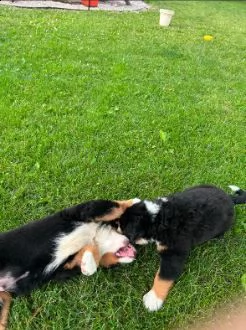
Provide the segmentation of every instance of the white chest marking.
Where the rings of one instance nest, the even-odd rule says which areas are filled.
[[[46,267],[44,271],[46,274],[54,270],[58,267],[70,256],[78,252],[81,248],[87,244],[91,243],[96,234],[97,229],[99,226],[99,224],[93,223],[85,223],[80,225],[69,234],[63,234],[56,238],[55,242],[55,248],[52,261]]]

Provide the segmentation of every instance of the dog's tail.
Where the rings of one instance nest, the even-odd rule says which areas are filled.
[[[246,204],[246,191],[245,191],[238,187],[234,185],[229,185],[229,187],[235,194],[230,196],[234,204]]]

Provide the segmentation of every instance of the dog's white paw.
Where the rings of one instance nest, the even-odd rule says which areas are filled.
[[[93,255],[92,252],[88,251],[85,251],[82,258],[81,263],[81,271],[84,275],[89,276],[94,274],[97,270],[97,265],[96,263]]]
[[[163,300],[157,297],[156,292],[155,294],[154,290],[150,290],[148,293],[143,296],[143,302],[145,307],[150,311],[155,311],[159,310],[162,306],[163,304]]]
[[[125,264],[133,262],[135,259],[134,258],[126,257],[120,257],[122,258],[118,258],[119,263],[121,263]]]

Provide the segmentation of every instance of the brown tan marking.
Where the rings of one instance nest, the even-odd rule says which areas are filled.
[[[9,311],[12,298],[10,294],[7,292],[0,292],[0,297],[2,301],[2,306],[0,318],[0,330],[5,330],[7,326],[8,318]]]
[[[108,213],[102,216],[95,218],[96,221],[112,221],[118,218],[124,213],[126,209],[133,205],[133,201],[132,199],[130,200],[118,201],[114,201],[120,206],[114,208]]]
[[[164,280],[160,278],[159,273],[159,269],[155,276],[154,283],[152,289],[155,292],[156,296],[162,300],[165,300],[170,290],[174,283],[174,281],[172,280]]]
[[[87,245],[86,245],[74,256],[72,260],[68,262],[64,265],[64,269],[68,269],[69,270],[75,268],[73,267],[81,266],[81,262],[83,255],[86,252],[84,251],[88,251],[92,253],[97,266],[99,265],[100,255],[99,250],[97,245],[89,244]]]
[[[105,253],[102,257],[100,261],[101,262],[99,262],[102,267],[108,268],[119,263],[119,259],[114,253],[108,252],[109,253]]]
[[[76,254],[72,260],[68,262],[64,265],[64,269],[72,270],[75,267],[79,267],[81,266],[81,262],[83,255],[86,251],[88,251],[92,252],[94,258],[97,265],[98,267],[99,263],[102,267],[108,268],[119,263],[119,259],[115,254],[110,252],[106,253],[100,258],[98,247],[95,245],[90,244],[85,246]]]
[[[158,252],[162,252],[168,249],[169,248],[165,245],[163,245],[158,242],[156,244],[157,250]]]

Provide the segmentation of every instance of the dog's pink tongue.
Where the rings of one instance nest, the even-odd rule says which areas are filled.
[[[116,256],[119,257],[126,257],[135,258],[136,254],[136,251],[134,247],[130,244],[129,244],[125,247],[123,247],[119,249],[116,253]]]

